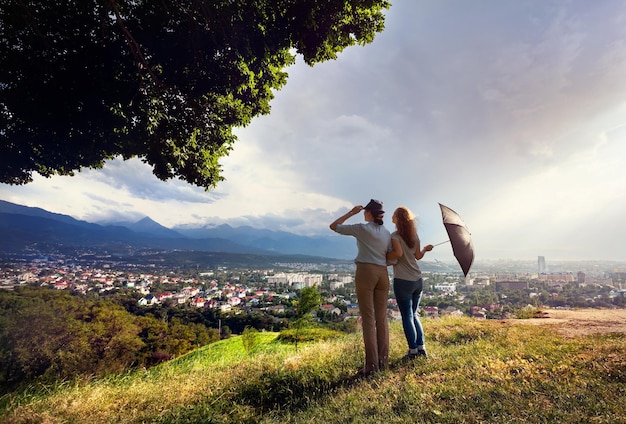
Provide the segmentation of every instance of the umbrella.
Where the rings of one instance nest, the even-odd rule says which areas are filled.
[[[454,255],[459,263],[466,277],[474,259],[474,249],[470,233],[465,224],[456,212],[445,205],[439,204],[442,214],[444,226],[448,234]]]

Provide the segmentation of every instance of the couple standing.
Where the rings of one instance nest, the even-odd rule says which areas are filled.
[[[423,289],[423,282],[417,261],[423,257],[426,251],[432,250],[433,246],[428,245],[421,249],[413,215],[407,207],[400,207],[395,210],[391,220],[397,228],[392,235],[383,225],[383,202],[373,199],[365,206],[355,206],[348,212],[330,224],[330,228],[338,233],[355,237],[357,242],[356,272],[355,277],[356,293],[362,322],[365,351],[365,367],[359,372],[366,375],[388,367],[389,337],[387,313],[387,307],[389,288],[388,264],[393,264],[394,270],[393,288],[402,318],[403,327],[409,348],[406,358],[414,358],[426,355],[423,330],[417,314],[417,310]],[[343,222],[363,211],[365,223],[347,225]]]

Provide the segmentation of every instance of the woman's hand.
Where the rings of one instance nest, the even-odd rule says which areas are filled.
[[[415,253],[415,258],[418,260],[422,259],[424,257],[425,253],[432,250],[433,249],[433,245],[429,244],[429,245],[424,246],[424,248],[420,250],[418,244],[418,248]]]

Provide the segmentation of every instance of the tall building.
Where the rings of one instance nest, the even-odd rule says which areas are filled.
[[[545,257],[543,256],[538,256],[538,272],[539,274],[547,272],[546,271],[546,266]]]

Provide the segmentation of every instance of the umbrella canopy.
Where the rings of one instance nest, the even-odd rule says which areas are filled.
[[[439,204],[442,214],[444,226],[448,234],[454,255],[462,269],[466,277],[474,260],[474,248],[471,238],[471,234],[463,221],[455,211],[444,205]]]

